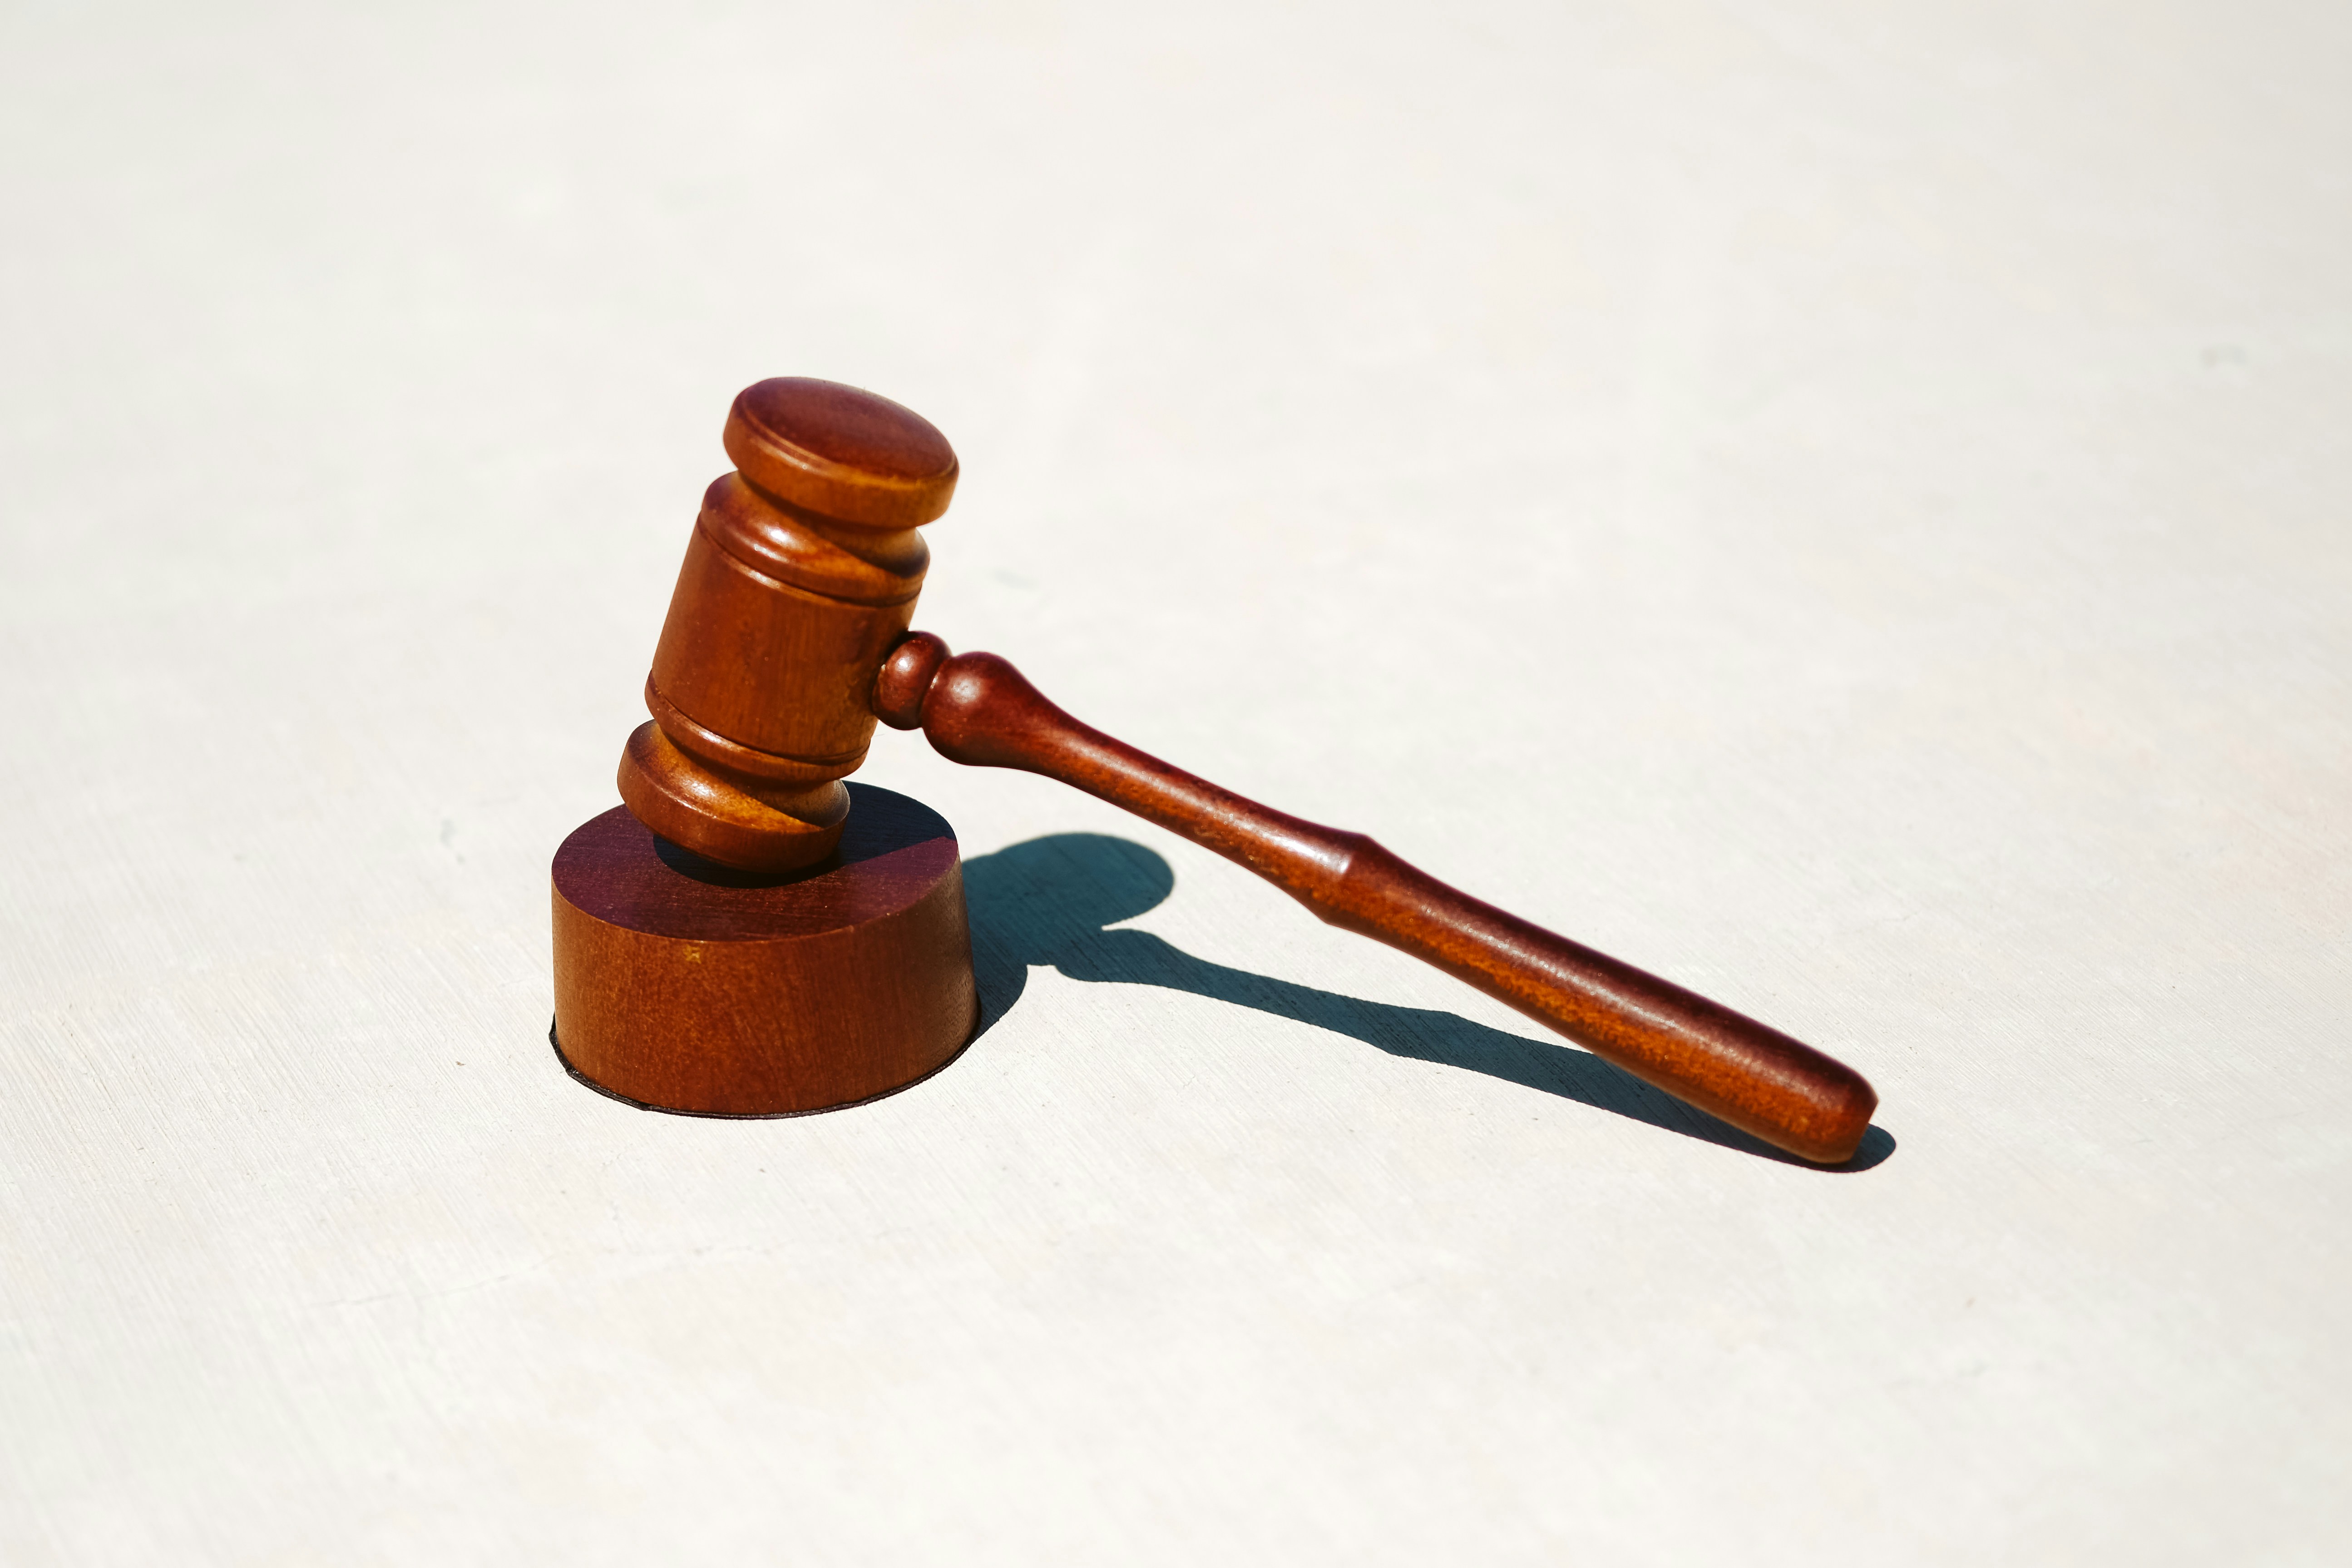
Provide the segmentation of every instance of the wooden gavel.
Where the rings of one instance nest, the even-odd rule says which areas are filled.
[[[618,773],[624,804],[653,834],[727,868],[781,876],[823,864],[840,840],[852,803],[841,781],[862,763],[876,721],[922,731],[940,752],[961,763],[1024,769],[1059,780],[1178,833],[1271,880],[1326,921],[1397,947],[1507,1003],[1630,1073],[1762,1140],[1811,1162],[1834,1164],[1853,1157],[1877,1102],[1866,1080],[1836,1059],[1717,1004],[1474,899],[1424,875],[1361,834],[1332,830],[1260,806],[1071,719],[994,654],[952,655],[940,637],[908,629],[929,558],[918,528],[945,512],[960,473],[953,449],[928,421],[890,401],[835,384],[794,378],[762,381],[737,396],[723,437],[737,468],[708,489],[645,689],[653,720],[629,736]]]

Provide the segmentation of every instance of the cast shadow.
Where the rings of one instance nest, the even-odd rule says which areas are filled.
[[[1737,1151],[1811,1170],[1862,1172],[1885,1162],[1897,1147],[1892,1135],[1874,1124],[1851,1162],[1826,1169],[1794,1159],[1573,1047],[1519,1037],[1440,1011],[1403,1007],[1362,1000],[1198,959],[1146,931],[1104,929],[1155,908],[1173,890],[1173,873],[1161,857],[1131,840],[1101,835],[1065,834],[1041,837],[966,862],[963,868],[981,1004],[980,1035],[1018,1003],[1031,965],[1049,965],[1073,980],[1161,986],[1252,1008],[1350,1037],[1389,1054],[1475,1072]]]

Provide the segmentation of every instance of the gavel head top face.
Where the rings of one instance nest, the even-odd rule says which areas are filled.
[[[651,831],[706,858],[751,871],[784,872],[816,863],[834,851],[849,807],[842,779],[861,764],[876,722],[870,697],[879,665],[908,627],[929,559],[918,528],[945,512],[960,471],[952,447],[932,425],[899,405],[855,388],[803,378],[776,378],[750,386],[734,400],[722,439],[736,469],[710,485],[697,520],[645,690],[653,720],[628,737],[617,781],[625,805]]]

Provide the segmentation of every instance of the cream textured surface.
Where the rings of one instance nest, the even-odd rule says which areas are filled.
[[[2352,11],[2337,5],[1689,4],[1618,5],[809,6],[10,7],[0,26],[0,647],[13,721],[0,747],[0,1561],[47,1563],[2315,1563],[2352,1551]],[[865,777],[921,796],[959,825],[999,1020],[949,1073],[855,1113],[748,1125],[637,1114],[575,1087],[550,1057],[547,858],[609,783],[729,397],[782,372],[854,381],[927,413],[964,458],[920,624],[1011,657],[1076,713],[1286,810],[1364,830],[1460,886],[1736,1004],[1854,1061],[1879,1085],[1894,1153],[1863,1173],[1818,1174],[1706,1141],[1499,1007],[1307,915],[1241,873],[1041,780],[959,770],[886,734]]]

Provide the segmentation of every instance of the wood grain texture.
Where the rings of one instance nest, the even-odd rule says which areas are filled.
[[[709,1114],[775,1115],[834,1108],[896,1090],[937,1070],[959,1051],[974,1028],[976,1004],[956,838],[939,815],[901,795],[857,784],[856,809],[833,857],[798,875],[767,879],[709,863],[660,840],[622,806],[588,821],[565,840],[551,866],[557,1047],[575,1071],[614,1094],[655,1107]]]
[[[776,377],[755,384],[737,395],[723,432],[723,444],[747,481],[776,500],[855,525],[894,531],[911,529],[943,515],[953,495],[960,471],[958,458],[941,433],[920,416],[885,397],[837,384],[807,377]]]
[[[952,498],[959,465],[938,429],[896,403],[851,387],[804,378],[771,378],[737,395],[722,437],[739,468],[707,489],[645,685],[654,725],[639,728],[625,748],[616,776],[624,802],[658,834],[709,858],[746,869],[775,873],[815,864],[834,849],[847,805],[838,781],[862,763],[876,720],[867,700],[878,663],[908,627],[929,561],[917,525],[937,519]]]
[[[945,643],[919,633],[885,661],[875,704],[898,724],[918,705],[925,734],[943,755],[962,763],[1024,769],[1062,781],[1172,830],[1276,883],[1328,923],[1373,938],[1429,963],[1549,1026],[1624,1069],[1738,1128],[1809,1161],[1836,1164],[1852,1157],[1869,1126],[1877,1096],[1862,1076],[1829,1056],[1701,996],[1462,893],[1412,867],[1363,834],[1330,829],[1265,807],[1194,776],[1077,721],[1045,699],[1006,660],[986,652],[943,658]]]

